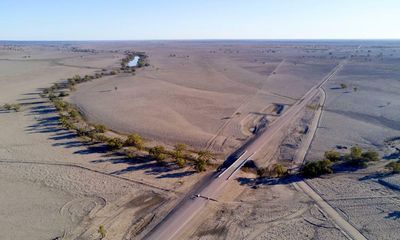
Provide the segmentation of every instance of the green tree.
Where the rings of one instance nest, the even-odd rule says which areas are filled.
[[[172,153],[174,159],[176,164],[180,167],[184,167],[186,163],[186,159],[184,157],[184,152],[186,149],[187,148],[185,144],[181,143],[176,145],[175,144],[174,151]]]
[[[313,162],[307,162],[303,167],[301,171],[303,176],[313,178],[311,177],[316,177],[320,176],[324,174],[328,174],[333,172],[332,169],[332,165],[331,161],[326,159],[327,160],[321,160]]]

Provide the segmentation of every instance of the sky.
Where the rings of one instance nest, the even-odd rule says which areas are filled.
[[[139,0],[0,0],[0,40],[147,40],[170,39],[400,39],[400,1],[396,0]]]

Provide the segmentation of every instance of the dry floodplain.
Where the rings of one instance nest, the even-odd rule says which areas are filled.
[[[207,149],[215,153],[216,163],[221,164],[226,156],[271,124],[312,87],[330,74],[337,64],[347,58],[347,62],[325,85],[313,102],[276,142],[265,148],[256,161],[258,167],[266,167],[277,162],[294,169],[303,163],[302,152],[306,153],[305,161],[320,160],[326,150],[336,149],[343,152],[356,145],[377,150],[383,160],[365,169],[351,171],[345,170],[325,177],[307,180],[308,184],[346,220],[368,239],[399,239],[400,215],[399,176],[386,174],[382,168],[386,162],[398,159],[400,155],[400,42],[352,42],[194,41],[149,41],[145,42],[38,42],[30,43],[4,42],[0,44],[0,105],[7,103],[18,103],[22,106],[19,112],[0,110],[0,239],[98,239],[100,225],[107,231],[106,239],[141,239],[154,227],[207,172],[197,173],[189,166],[181,169],[162,166],[152,159],[132,158],[110,152],[101,145],[85,141],[59,124],[57,112],[48,100],[40,96],[42,89],[78,74],[82,76],[100,73],[105,69],[118,71],[126,50],[147,53],[150,66],[136,69],[135,74],[122,72],[78,85],[66,99],[77,107],[88,122],[105,125],[109,129],[122,134],[139,133],[151,144],[161,144],[169,148],[178,143],[185,143],[192,149]],[[232,180],[217,201],[210,201],[201,215],[189,222],[180,235],[182,239],[343,239],[348,237],[326,213],[295,184],[296,180],[258,179],[253,171],[240,173],[238,178]]]

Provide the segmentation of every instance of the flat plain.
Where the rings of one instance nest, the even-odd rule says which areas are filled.
[[[382,173],[385,161],[399,158],[400,114],[400,42],[353,42],[201,41],[150,41],[146,42],[100,42],[0,43],[0,105],[7,103],[19,103],[22,107],[20,112],[0,111],[0,192],[0,239],[94,239],[98,237],[97,229],[101,224],[106,227],[109,239],[140,239],[208,172],[197,174],[190,167],[169,169],[149,159],[130,159],[105,151],[104,147],[87,143],[73,133],[62,128],[58,122],[58,115],[53,106],[39,95],[44,88],[73,76],[98,73],[106,69],[119,69],[125,50],[144,52],[148,55],[150,66],[137,69],[135,73],[120,73],[80,84],[67,100],[76,105],[89,122],[106,125],[111,130],[122,134],[139,133],[149,142],[169,147],[183,142],[193,149],[207,149],[215,152],[218,164],[255,134],[260,126],[267,127],[278,117],[282,106],[284,111],[312,87],[330,73],[339,62],[349,56],[348,61],[338,73],[324,85],[326,99],[315,135],[306,156],[307,161],[321,159],[324,151],[334,149],[344,152],[350,147],[356,145],[377,150],[383,160],[363,170],[347,171],[308,181],[329,203],[369,239],[398,239],[400,196],[398,191],[381,182],[387,177]],[[253,173],[243,173],[228,186],[227,193],[215,202],[209,202],[201,220],[195,219],[181,237],[187,239],[314,239],[346,239],[345,235],[335,225],[304,193],[289,182],[259,181]],[[301,133],[311,125],[313,111],[312,105],[279,142],[277,149],[270,149],[269,157],[257,159],[257,163],[265,166],[280,161],[290,166],[302,141]],[[395,186],[400,178],[395,175],[388,178]]]

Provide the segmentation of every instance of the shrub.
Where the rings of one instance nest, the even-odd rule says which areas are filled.
[[[187,148],[187,146],[185,144],[181,143],[180,143],[176,145],[175,144],[174,149],[175,151],[179,151],[182,152],[186,150]]]
[[[350,165],[358,167],[367,167],[369,161],[378,161],[379,159],[379,155],[376,151],[370,150],[366,151],[368,152],[363,152],[361,148],[357,146],[356,147],[352,147],[350,150],[350,154],[346,155],[345,158]]]
[[[138,134],[135,133],[128,136],[127,140],[125,141],[125,145],[128,146],[133,146],[140,150],[143,148],[143,141],[142,137]]]
[[[132,159],[136,157],[134,156],[136,156],[134,152],[130,151],[125,151],[124,154],[125,154],[127,158]]]
[[[104,125],[100,124],[94,124],[93,127],[94,127],[94,131],[97,133],[104,133],[106,131],[106,127]]]
[[[141,58],[140,58],[137,63],[137,67],[140,68],[144,66],[145,64],[143,59]]]
[[[94,135],[94,140],[105,143],[108,142],[109,138],[108,137],[101,134],[97,134],[99,133],[95,134]]]
[[[19,112],[21,107],[21,105],[19,104],[13,104],[12,107],[13,105],[13,110],[17,112]]]
[[[324,157],[329,160],[333,162],[339,161],[341,157],[340,153],[336,151],[332,150],[331,151],[327,151],[324,153]]]
[[[356,146],[352,147],[351,146],[350,153],[350,157],[353,159],[360,159],[362,155],[362,149],[360,147]]]
[[[100,225],[98,231],[98,232],[100,235],[101,239],[104,239],[106,236],[107,231],[106,230],[104,226],[105,225]]]
[[[387,165],[384,167],[388,169],[394,174],[400,173],[400,160],[396,162],[393,161],[387,164]]]
[[[55,108],[59,111],[63,111],[66,107],[67,106],[66,103],[59,99],[55,100],[53,102]]]
[[[116,149],[120,149],[122,148],[124,144],[123,140],[122,140],[119,138],[112,138],[108,139],[107,143],[110,148],[114,150]]]
[[[205,171],[206,170],[206,166],[209,162],[212,156],[211,152],[210,152],[206,150],[201,150],[203,151],[199,151],[198,154],[197,159],[195,161],[195,169],[199,172]]]
[[[42,92],[43,94],[47,94],[51,91],[47,88],[46,88],[45,89],[44,88]]]
[[[315,111],[315,110],[319,110],[317,109],[321,107],[321,105],[319,104],[309,104],[311,105],[307,105],[307,109],[308,108]]]
[[[342,89],[346,89],[347,87],[347,85],[343,83],[341,83],[340,86]]]
[[[50,101],[54,101],[58,99],[58,97],[53,93],[55,92],[50,92],[48,96],[48,97]]]
[[[75,119],[79,117],[80,115],[80,114],[77,110],[73,109],[69,109],[69,112],[68,113],[71,118]]]
[[[206,162],[205,162],[202,160],[197,159],[195,162],[195,168],[197,172],[201,172],[206,170]]]
[[[210,159],[212,158],[212,153],[206,150],[203,150],[198,152],[198,156],[197,160],[203,161],[208,164]]]
[[[59,97],[64,97],[69,96],[69,94],[63,91],[61,91],[58,96]]]
[[[76,84],[76,83],[75,79],[70,78],[67,80],[68,86],[72,86]]]
[[[90,138],[90,141],[94,141],[96,138],[96,134],[95,130],[91,129],[93,130],[88,130],[86,134],[87,137]]]
[[[3,105],[2,108],[8,111],[12,111],[12,110],[16,112],[19,112],[21,108],[21,105],[19,104],[9,104],[7,103]]]
[[[176,164],[181,168],[185,167],[186,163],[186,160],[183,158],[180,158],[176,159]]]
[[[74,128],[73,124],[69,121],[68,117],[64,115],[61,115],[59,119],[60,122],[63,127],[70,130],[73,129],[74,129]]]
[[[82,78],[78,75],[74,75],[72,79],[75,83],[80,83],[82,80]]]
[[[259,177],[263,177],[267,176],[269,172],[267,168],[258,168],[257,170],[257,174]]]
[[[368,150],[367,152],[363,152],[361,155],[362,158],[367,161],[377,161],[379,160],[379,156],[378,152],[377,152],[373,150]]]
[[[81,137],[83,137],[88,136],[89,130],[88,130],[84,128],[77,128],[76,131],[77,135]]]
[[[281,177],[286,175],[287,173],[287,168],[280,164],[274,164],[272,167],[271,171],[271,175],[277,177]]]
[[[328,174],[333,172],[331,166],[332,168],[332,164],[331,161],[326,159],[327,160],[321,160],[313,162],[307,162],[303,167],[301,171],[303,176],[313,178],[311,177],[316,177],[320,176],[324,174]]]
[[[174,146],[174,151],[172,153],[173,156],[175,161],[178,165],[178,166],[182,166],[186,162],[184,158],[184,152],[186,149],[186,145],[181,143]]]
[[[6,110],[11,110],[12,107],[11,104],[5,103],[7,104],[5,104],[1,107]]]
[[[161,162],[166,158],[165,152],[165,148],[162,146],[157,146],[150,148],[149,151],[150,156],[156,160],[156,161],[160,163]]]

